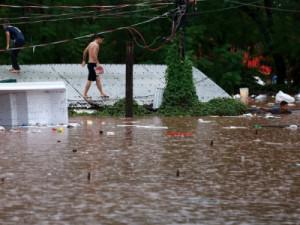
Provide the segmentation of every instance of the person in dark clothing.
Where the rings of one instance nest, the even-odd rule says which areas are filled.
[[[280,106],[281,107],[268,108],[261,107],[258,109],[265,111],[265,112],[269,112],[273,114],[292,114],[292,113],[288,108],[288,102],[284,101],[281,101]]]
[[[10,25],[8,20],[4,20],[3,23],[4,32],[6,33],[6,50],[9,50],[10,44],[10,40],[14,42],[13,48],[17,48],[22,47],[25,43],[25,39],[22,33],[17,27],[11,26]],[[20,68],[18,62],[18,55],[20,51],[20,49],[14,49],[16,50],[11,50],[11,54],[12,68],[9,70],[13,73],[18,73],[20,72]]]

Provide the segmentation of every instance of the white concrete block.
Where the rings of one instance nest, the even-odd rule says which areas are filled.
[[[38,123],[42,125],[47,124],[68,124],[68,111],[67,104],[66,85],[62,82],[36,82],[34,83],[0,83],[0,125],[17,126],[17,125],[30,124],[34,125]]]

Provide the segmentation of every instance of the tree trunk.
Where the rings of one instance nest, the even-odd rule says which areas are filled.
[[[277,79],[277,83],[284,83],[286,76],[286,66],[284,58],[282,55],[283,54],[274,54],[276,53],[272,54],[274,60],[276,71]]]

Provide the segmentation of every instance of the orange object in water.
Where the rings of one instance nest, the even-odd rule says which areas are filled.
[[[52,127],[53,132],[57,132],[57,129],[53,128]]]

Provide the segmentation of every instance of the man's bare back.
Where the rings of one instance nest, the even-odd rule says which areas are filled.
[[[88,63],[96,63],[98,67],[100,64],[98,59],[99,45],[96,41],[92,41],[94,42],[90,42],[90,43],[84,51],[83,54],[83,62],[82,66],[84,67],[85,65],[85,61],[86,55],[88,52],[89,58]]]

